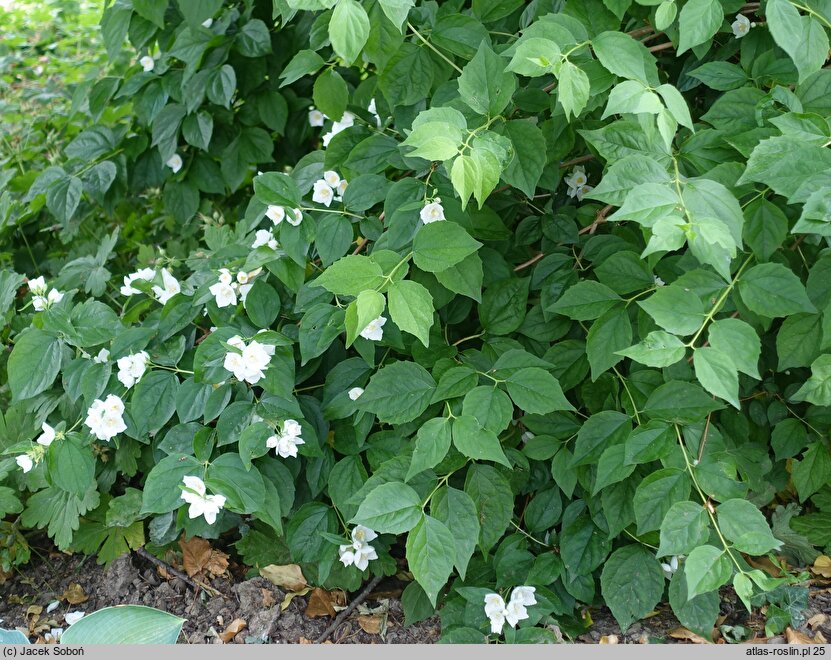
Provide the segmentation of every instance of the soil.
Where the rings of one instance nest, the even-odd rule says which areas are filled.
[[[106,568],[96,565],[93,559],[53,553],[41,560],[35,560],[0,586],[0,627],[29,630],[33,641],[53,627],[65,627],[64,614],[78,610],[90,613],[103,607],[121,604],[141,604],[161,609],[186,619],[180,642],[191,643],[239,643],[312,643],[329,627],[333,620],[329,615],[311,619],[305,614],[310,595],[296,595],[284,610],[281,606],[287,593],[261,577],[236,581],[230,573],[206,581],[219,595],[211,596],[203,590],[196,591],[183,580],[172,576],[163,577],[154,565],[137,555],[124,555]],[[328,638],[333,643],[435,643],[440,636],[440,623],[437,616],[405,628],[401,603],[395,596],[401,589],[382,584]],[[581,643],[618,643],[693,642],[676,637],[680,625],[666,605],[661,605],[655,614],[633,625],[623,634],[606,607],[589,611],[593,623],[589,631],[574,641]],[[820,632],[818,641],[831,640],[831,595],[825,590],[815,590],[811,596],[809,609],[805,614],[806,625],[796,631],[810,639]],[[757,631],[757,643],[787,643],[785,636],[763,639],[764,618],[749,617],[735,601],[735,594],[725,593],[722,600],[724,624],[744,626]],[[50,613],[46,612],[47,604],[60,599],[61,605]],[[240,618],[246,623],[240,631],[232,625]],[[77,603],[68,605],[66,595]],[[358,594],[349,594],[346,599],[350,601]]]

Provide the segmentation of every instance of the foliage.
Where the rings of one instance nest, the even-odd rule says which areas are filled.
[[[802,577],[781,564],[829,550],[831,400],[831,211],[831,72],[825,69],[831,14],[824,3],[771,0],[759,7],[736,0],[496,0],[242,0],[116,0],[103,12],[101,35],[112,65],[77,84],[64,126],[72,141],[32,172],[6,158],[0,178],[0,236],[10,248],[0,282],[4,353],[1,504],[21,528],[45,529],[61,549],[98,553],[103,562],[145,543],[160,551],[182,535],[232,536],[247,564],[299,563],[311,584],[356,590],[368,573],[393,575],[402,546],[414,581],[402,598],[409,622],[440,610],[446,641],[483,642],[497,619],[507,642],[552,642],[551,621],[570,635],[580,630],[579,605],[606,602],[624,629],[666,598],[683,625],[707,635],[718,614],[718,588],[731,583],[744,604],[781,603]],[[767,556],[783,568],[781,577],[770,576],[749,559]],[[792,499],[805,509],[778,513],[772,530],[765,515]],[[534,596],[515,600],[484,598],[534,586]]]

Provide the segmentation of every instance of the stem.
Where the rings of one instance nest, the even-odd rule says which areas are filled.
[[[334,209],[322,209],[310,207],[300,207],[300,211],[322,213],[338,214],[360,219],[364,219],[364,216],[359,215],[351,213],[346,211],[342,211]]]
[[[626,380],[619,372],[616,367],[612,367],[614,372],[620,380],[627,394],[631,404],[633,408],[635,420],[638,425],[640,425],[640,421],[639,414],[636,404],[629,388],[627,384]]]
[[[533,265],[542,259],[546,255],[541,252],[536,255],[530,259],[520,264],[514,268],[514,272],[518,272]]]
[[[456,346],[469,340],[475,339],[481,337],[486,333],[483,332],[481,333],[465,337],[456,341],[452,344],[452,346]]]
[[[831,23],[824,17],[812,9],[806,6],[794,2],[790,2],[793,6],[804,11],[812,16],[824,24],[827,28],[831,28]]]
[[[511,519],[510,523],[516,530],[529,539],[540,545],[544,547],[551,547],[550,545],[544,542],[539,540],[524,530]]]
[[[441,52],[434,46],[408,21],[407,26],[413,33],[416,36],[429,48],[460,74],[462,73],[462,69],[456,65],[453,61]]]
[[[582,156],[566,161],[561,162],[559,167],[562,169],[593,160],[594,156],[590,154]]]

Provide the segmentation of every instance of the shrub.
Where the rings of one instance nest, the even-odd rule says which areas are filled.
[[[19,516],[13,529],[44,528],[62,550],[96,553],[102,563],[143,544],[159,551],[182,535],[229,536],[248,565],[299,563],[311,584],[356,590],[368,574],[392,575],[404,556],[414,579],[402,596],[409,622],[440,611],[447,641],[552,641],[551,621],[570,633],[580,630],[579,605],[605,602],[624,629],[666,597],[683,625],[708,635],[719,612],[718,588],[731,583],[745,606],[780,600],[801,579],[786,567],[809,565],[828,543],[831,404],[829,204],[831,76],[825,65],[831,17],[822,3],[642,0],[425,1],[401,0],[115,0],[100,23],[112,70],[75,90],[87,125],[32,183],[2,194],[5,222],[36,244],[13,247],[14,270],[0,274],[0,308],[12,348],[6,360],[2,509]]]

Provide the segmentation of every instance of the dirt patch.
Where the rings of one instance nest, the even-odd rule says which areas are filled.
[[[79,610],[89,613],[104,607],[121,604],[141,604],[161,609],[186,619],[180,641],[187,643],[222,643],[221,635],[231,643],[303,643],[317,639],[332,622],[332,617],[309,618],[305,612],[311,595],[295,596],[286,608],[281,607],[287,593],[263,578],[236,581],[230,574],[210,580],[209,585],[220,595],[212,596],[203,591],[196,592],[179,578],[163,579],[155,566],[138,556],[124,556],[105,568],[95,564],[94,559],[53,553],[43,559],[34,561],[0,586],[0,627],[48,630],[52,627],[65,627],[64,614]],[[362,612],[356,611],[339,626],[329,639],[334,643],[396,643],[420,644],[437,642],[440,634],[440,623],[437,616],[406,628],[400,601],[394,597],[396,590],[383,584],[361,605],[381,613],[359,620]],[[672,635],[680,626],[667,605],[661,604],[653,616],[634,624],[623,634],[607,608],[593,608],[590,612],[593,622],[591,629],[576,640],[580,643],[691,643]],[[757,643],[787,643],[785,635],[764,639],[764,616],[748,615],[733,593],[726,590],[722,595],[721,610],[724,625],[744,627],[755,632]],[[804,624],[796,631],[811,640],[819,633],[831,641],[831,594],[818,588],[812,592]],[[46,612],[48,603],[61,599],[61,605],[50,613]],[[241,618],[246,626],[237,632],[232,624]],[[69,605],[66,596],[75,601],[85,598],[83,602]],[[380,633],[365,632],[374,628],[380,627]],[[348,594],[346,599],[349,603],[356,594]]]

